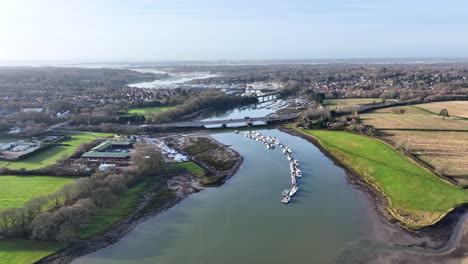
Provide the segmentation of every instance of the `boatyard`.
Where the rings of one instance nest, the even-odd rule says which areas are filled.
[[[302,173],[299,167],[299,160],[292,158],[292,149],[280,142],[280,140],[273,136],[265,136],[261,133],[253,130],[249,130],[248,132],[244,132],[243,135],[245,137],[256,141],[265,145],[268,150],[273,150],[277,147],[281,148],[283,153],[285,154],[290,164],[290,171],[291,181],[292,187],[289,189],[285,189],[282,194],[283,198],[280,200],[284,204],[288,204],[293,196],[294,196],[299,189],[298,184],[298,178],[302,178]],[[239,132],[237,129],[234,133],[238,134]]]

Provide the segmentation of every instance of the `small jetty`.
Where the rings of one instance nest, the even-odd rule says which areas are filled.
[[[294,196],[299,189],[298,184],[298,178],[302,178],[302,173],[299,167],[299,161],[292,156],[292,149],[281,143],[280,140],[273,136],[265,136],[261,133],[253,130],[249,130],[249,131],[242,133],[243,136],[250,139],[263,144],[268,150],[275,150],[276,146],[280,148],[287,158],[290,164],[291,180],[292,185],[291,189],[285,189],[282,194],[283,198],[281,199],[281,203],[288,204],[292,196]],[[240,132],[237,130],[233,133],[237,134]]]

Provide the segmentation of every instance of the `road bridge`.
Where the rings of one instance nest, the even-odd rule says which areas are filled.
[[[292,120],[298,118],[300,114],[292,113],[294,114],[289,114],[274,116],[254,117],[246,119],[245,118],[241,119],[212,120],[206,121],[199,121],[177,122],[170,123],[148,124],[140,125],[140,127],[145,127],[166,128],[199,128],[204,127],[208,125],[218,125],[225,126],[229,124],[238,123],[252,123],[257,121],[261,121],[267,123]]]

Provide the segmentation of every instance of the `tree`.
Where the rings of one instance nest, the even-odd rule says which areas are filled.
[[[143,145],[137,145],[135,153],[132,156],[132,160],[135,164],[136,170],[140,175],[153,175],[159,173],[163,169],[164,159],[161,153],[151,146]]]
[[[446,109],[442,109],[439,114],[439,116],[442,116],[444,121],[445,117],[449,117],[448,110]]]
[[[114,194],[109,188],[105,187],[98,187],[100,188],[96,188],[93,192],[93,195],[94,203],[99,206],[107,206],[111,204],[115,201],[117,197]]]
[[[44,212],[35,218],[32,222],[31,227],[32,225],[31,239],[45,241],[50,240],[54,240],[57,232],[57,227],[59,220],[55,213],[48,212]]]

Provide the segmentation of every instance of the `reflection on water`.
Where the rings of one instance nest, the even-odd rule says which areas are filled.
[[[300,160],[303,174],[300,184],[300,190],[289,205],[280,204],[282,190],[290,186],[289,168],[288,162],[280,150],[268,151],[263,145],[231,133],[217,134],[212,136],[226,145],[230,145],[244,157],[244,163],[239,172],[220,187],[208,189],[189,197],[171,209],[142,223],[118,243],[74,261],[74,263],[152,263],[175,264],[185,263],[202,264],[213,264],[224,263],[228,264],[249,263],[269,264],[300,263],[335,263],[344,259],[349,260],[356,256],[364,257],[372,251],[362,249],[362,241],[372,240],[371,223],[371,206],[363,194],[347,183],[344,170],[336,166],[313,145],[302,139],[274,130],[265,130],[261,132],[267,136],[275,136],[293,149],[293,156]]]

